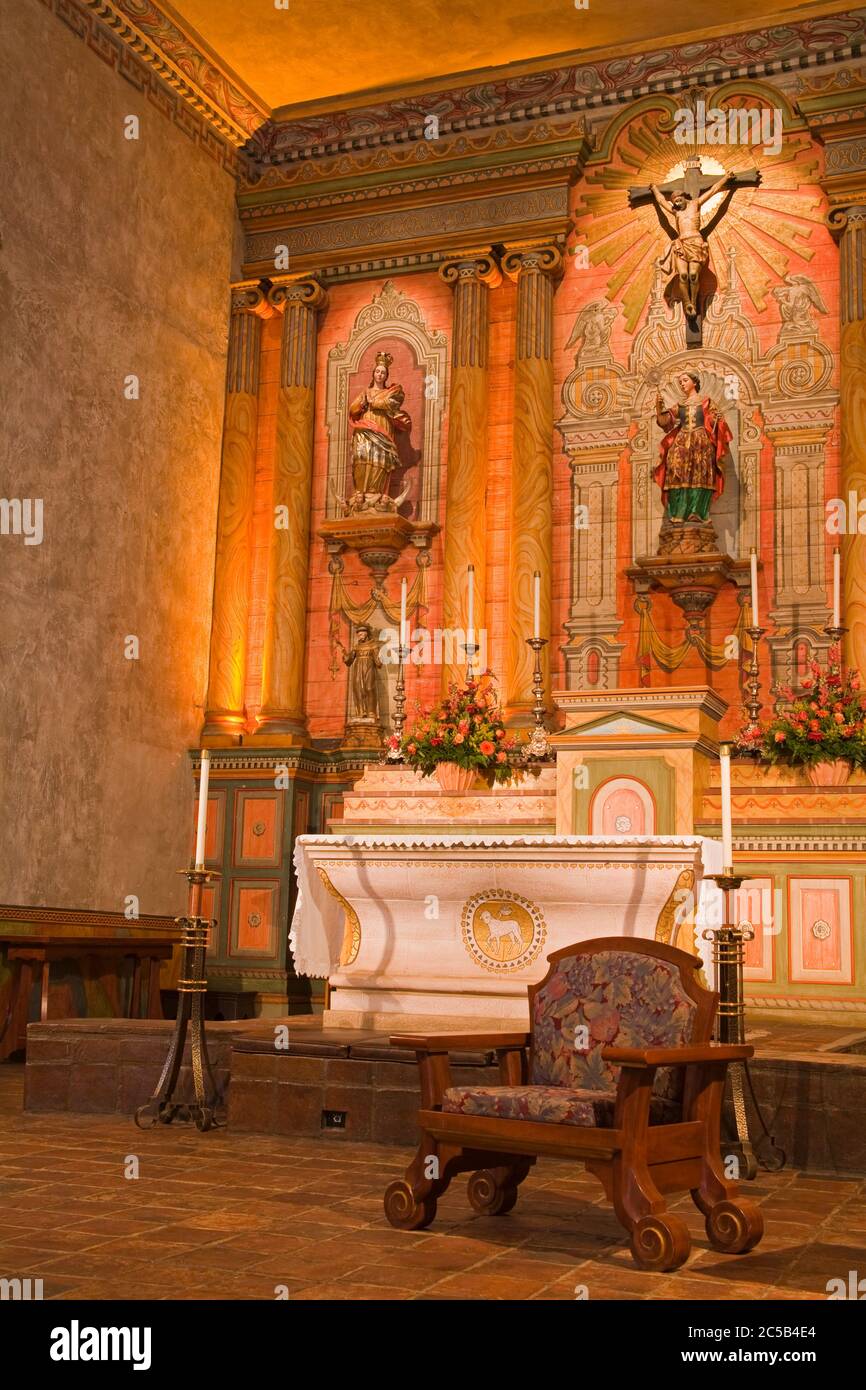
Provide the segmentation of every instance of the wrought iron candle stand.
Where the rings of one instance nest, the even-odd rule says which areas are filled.
[[[755,933],[750,923],[733,924],[730,897],[745,880],[727,867],[721,874],[707,876],[724,892],[726,921],[719,927],[705,929],[701,935],[712,944],[719,1001],[716,1028],[716,1041],[726,1044],[743,1044],[745,1040],[745,1011],[743,981],[743,967],[746,942],[753,939]],[[759,1162],[751,1139],[746,1102],[747,1091],[764,1137],[777,1157],[774,1161],[761,1160],[761,1167],[774,1170],[784,1166],[786,1154],[775,1142],[766,1125],[755,1095],[748,1062],[732,1062],[728,1069],[736,1135],[746,1167],[746,1177],[752,1180],[756,1176]]]
[[[182,930],[181,941],[183,956],[174,1034],[165,1063],[154,1093],[135,1113],[135,1124],[141,1128],[151,1128],[158,1124],[169,1124],[176,1118],[185,1121],[192,1120],[201,1132],[221,1124],[217,1112],[222,1104],[222,1097],[212,1072],[205,1033],[203,1007],[207,986],[205,963],[211,920],[201,917],[202,891],[206,883],[220,876],[218,872],[197,866],[183,871],[189,882],[188,915],[175,919]],[[195,1100],[179,1100],[175,1093],[183,1062],[188,1030],[190,1034],[191,1066]]]
[[[547,735],[545,724],[546,703],[543,677],[541,667],[541,654],[547,643],[547,638],[534,637],[525,639],[534,652],[535,658],[533,677],[533,711],[534,727],[530,738],[523,751],[523,760],[527,763],[534,763],[551,760],[554,756]]]

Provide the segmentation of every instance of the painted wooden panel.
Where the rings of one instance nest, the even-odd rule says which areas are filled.
[[[326,792],[322,794],[321,809],[321,818],[320,833],[328,833],[329,827],[328,820],[342,820],[344,811],[343,792]]]
[[[230,955],[271,957],[275,954],[279,913],[280,883],[273,880],[235,880],[232,886],[232,908],[230,926]]]
[[[618,777],[601,784],[594,793],[590,811],[590,833],[606,835],[654,835],[656,831],[655,803],[649,788],[637,779]]]
[[[744,957],[744,980],[770,982],[775,980],[775,939],[781,929],[781,923],[775,921],[775,903],[774,880],[770,877],[747,879],[739,890],[734,891],[732,904],[733,919],[736,924],[749,922],[755,933],[754,938],[745,944]]]
[[[278,867],[282,824],[282,803],[278,792],[241,791],[237,793],[235,807],[234,864],[241,866],[260,865],[270,867]]]
[[[208,919],[211,923],[207,953],[208,957],[219,955],[219,922],[220,884],[203,885],[202,894],[202,916]]]
[[[226,794],[224,790],[209,790],[208,799],[205,844],[205,865],[210,866],[219,866],[222,861],[225,820]],[[197,826],[198,801],[196,796],[193,806],[193,811],[189,855],[191,863],[194,855]]]
[[[309,819],[309,791],[297,791],[294,808],[293,827],[293,833],[295,837],[310,832]]]
[[[790,975],[791,982],[853,983],[852,894],[851,878],[805,877],[793,876],[788,880]]]

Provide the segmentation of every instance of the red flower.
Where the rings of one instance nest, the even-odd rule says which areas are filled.
[[[503,763],[507,761],[507,754],[501,750],[496,753],[496,761],[499,763]]]
[[[408,745],[408,752],[414,755],[418,748],[414,742]]]
[[[495,752],[495,745],[490,741],[485,739],[481,741],[479,748],[481,753],[485,756],[489,756]]]
[[[804,676],[801,681],[802,688],[809,689],[813,686],[814,682],[813,677],[809,676]]]
[[[816,731],[818,730],[820,726],[818,720],[814,719],[808,722],[811,730]]]
[[[500,740],[506,738],[506,733],[504,729],[496,729],[496,738]]]

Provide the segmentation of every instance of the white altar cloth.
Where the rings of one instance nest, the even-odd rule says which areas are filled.
[[[701,953],[709,980],[713,972],[701,928],[721,920],[719,890],[705,876],[721,870],[721,842],[697,836],[632,836],[300,835],[295,848],[298,894],[289,938],[298,973],[329,978],[328,1023],[389,1027],[414,1019],[515,1021],[526,1018],[526,986],[544,975],[549,953],[578,941],[605,935],[665,940]]]

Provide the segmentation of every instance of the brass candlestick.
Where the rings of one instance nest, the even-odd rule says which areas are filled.
[[[462,643],[467,662],[465,679],[467,683],[474,679],[474,668],[475,658],[480,649],[480,645],[473,642]]]
[[[220,876],[218,872],[195,866],[183,871],[189,882],[188,915],[175,919],[182,930],[183,957],[174,1034],[165,1063],[154,1093],[135,1113],[135,1124],[141,1128],[150,1128],[159,1123],[170,1124],[176,1117],[185,1121],[192,1119],[201,1132],[218,1125],[216,1112],[223,1100],[212,1072],[204,1028],[203,1003],[207,988],[205,961],[211,921],[201,916],[202,890],[206,883]],[[191,1062],[195,1101],[180,1101],[174,1096],[183,1061],[188,1029],[190,1025]]]
[[[392,722],[392,733],[397,742],[396,747],[392,744],[387,748],[386,761],[391,762],[403,762],[402,742],[405,720],[405,706],[406,702],[404,668],[404,657],[406,650],[401,642],[398,649],[398,669],[394,697],[394,712]]]
[[[702,938],[712,943],[713,959],[716,966],[719,1001],[715,1031],[716,1041],[726,1044],[741,1044],[745,1042],[745,1012],[743,978],[745,943],[753,939],[755,934],[750,923],[733,924],[731,895],[743,884],[744,878],[727,866],[720,874],[707,876],[724,892],[726,921],[719,927],[704,929]],[[747,1089],[763,1134],[779,1158],[775,1163],[762,1163],[764,1168],[782,1168],[786,1155],[775,1143],[768,1129],[756,1099],[748,1064],[744,1061],[731,1063],[729,1069],[736,1138],[746,1165],[746,1177],[751,1180],[756,1177],[758,1165],[751,1138],[746,1103]]]
[[[523,760],[528,762],[550,761],[554,755],[548,741],[545,723],[546,708],[543,677],[541,667],[541,654],[549,639],[538,637],[526,638],[527,643],[535,652],[535,661],[533,675],[533,708],[534,728],[530,739],[523,751]]]
[[[743,687],[745,694],[744,704],[747,712],[747,722],[740,734],[740,739],[757,741],[761,738],[760,716],[761,704],[760,693],[759,642],[767,630],[758,626],[751,626],[746,629],[751,639],[752,645],[750,664],[747,669]],[[755,746],[754,753],[760,757],[760,749]],[[741,747],[738,751],[743,751]]]
[[[826,625],[823,630],[833,643],[841,645],[842,639],[848,630],[847,626]]]

